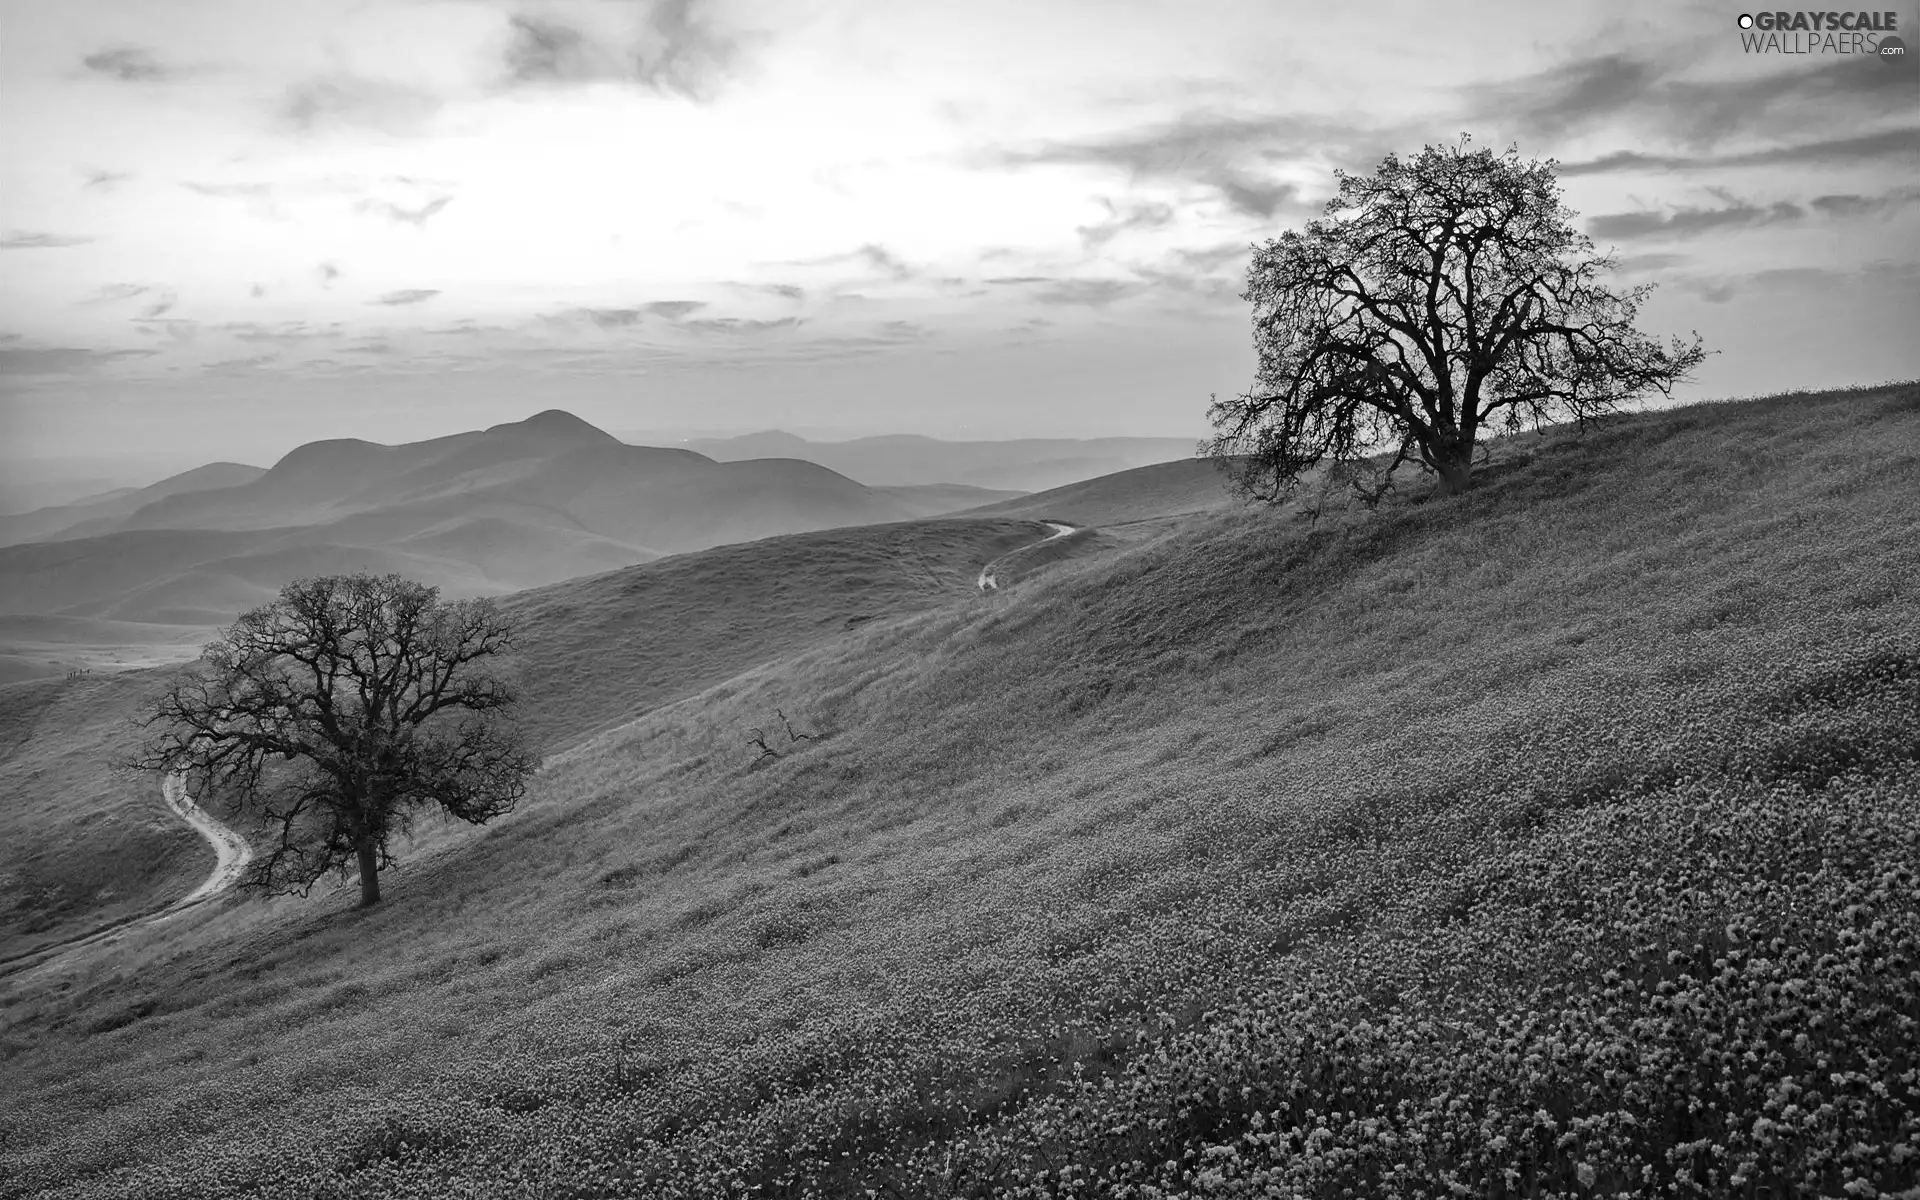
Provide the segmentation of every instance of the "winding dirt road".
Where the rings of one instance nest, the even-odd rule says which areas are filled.
[[[1061,522],[1043,522],[1056,531],[1048,537],[1006,553],[989,562],[982,570],[977,581],[977,588],[983,592],[998,589],[997,570],[1010,559],[1045,544],[1068,536],[1077,531],[1076,527]]]
[[[158,908],[127,916],[107,926],[0,961],[0,977],[48,965],[75,950],[115,942],[130,931],[166,921],[232,887],[252,858],[252,849],[242,837],[207,814],[193,802],[180,775],[168,775],[162,782],[162,794],[169,808],[213,845],[217,857],[214,871],[188,895]]]
[[[168,775],[163,782],[163,794],[169,807],[213,845],[216,853],[216,868],[194,891],[156,915],[156,920],[171,915],[223,891],[235,884],[252,858],[252,849],[245,839],[210,816],[195,804],[186,791],[184,779],[178,775]]]

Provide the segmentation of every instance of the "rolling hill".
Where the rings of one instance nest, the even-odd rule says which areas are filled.
[[[1143,466],[965,510],[965,516],[998,516],[1056,520],[1079,526],[1099,527],[1110,531],[1142,523],[1160,523],[1170,518],[1236,507],[1241,503],[1232,493],[1219,463],[1209,459],[1189,458]]]
[[[889,435],[834,442],[811,441],[777,430],[728,438],[694,439],[685,446],[720,461],[770,457],[795,458],[817,463],[873,487],[943,483],[1034,492],[1162,461],[1190,457],[1194,452],[1194,439],[1154,438],[1020,439],[969,442],[949,441],[914,435]]]
[[[753,667],[792,657],[866,623],[971,600],[979,567],[1009,550],[1045,538],[1046,528],[1033,521],[1000,518],[937,520],[837,529],[724,546],[510,595],[501,601],[503,612],[521,632],[516,644],[527,700],[525,721],[544,750],[564,749],[608,727],[719,684]]]
[[[1038,523],[1013,519],[919,521],[790,535],[676,556],[504,597],[502,610],[517,630],[515,666],[522,690],[523,719],[538,748],[551,754],[659,706],[693,696],[750,668],[793,657],[862,624],[972,600],[974,574],[993,557],[1046,535]],[[165,901],[200,848],[162,806],[155,786],[106,771],[110,746],[129,737],[139,699],[163,686],[165,670],[138,670],[0,689],[0,840],[41,846],[12,874],[0,876],[0,958]],[[206,638],[204,631],[75,617],[0,617],[0,640],[18,639],[50,655],[70,655],[77,644],[104,649],[146,639],[170,638],[175,658],[189,658]],[[113,830],[114,854],[98,857],[90,848],[102,829]],[[165,863],[145,873],[124,873],[125,863]]]
[[[0,546],[60,536],[80,526],[103,527],[156,502],[178,494],[234,487],[254,481],[266,472],[262,468],[220,461],[177,474],[145,487],[117,489],[62,506],[43,508],[21,514],[0,516]]]
[[[1374,510],[1207,510],[985,595],[865,621],[639,714],[552,757],[520,812],[391,874],[381,908],[348,913],[340,896],[271,910],[243,907],[1,993],[0,1197],[708,1195],[1105,1197],[1261,1195],[1897,1195],[1912,1188],[1920,1000],[1920,569],[1920,384],[1666,410],[1502,443],[1482,487],[1450,498],[1411,488]],[[572,610],[550,595],[538,624],[601,623],[571,657],[587,674],[607,640],[671,642],[686,612],[607,593]],[[741,740],[779,707],[817,737],[764,761]]]
[[[786,458],[721,463],[687,450],[631,446],[557,409],[481,431],[392,446],[349,439],[310,443],[287,454],[270,469],[224,486],[185,486],[177,480],[95,505],[93,515],[57,531],[57,539],[0,547],[0,613],[47,613],[173,624],[219,624],[273,596],[290,578],[358,569],[400,573],[459,595],[499,594],[705,548],[781,534],[916,518],[1003,497],[1002,493],[960,486],[871,489],[815,464]],[[233,473],[209,471],[198,482],[215,482]]]

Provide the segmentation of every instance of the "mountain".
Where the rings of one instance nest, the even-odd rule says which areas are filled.
[[[351,438],[300,445],[264,472],[206,470],[198,480],[226,486],[163,485],[99,502],[89,517],[57,531],[57,538],[0,547],[0,613],[46,613],[172,624],[222,624],[302,575],[361,570],[397,573],[442,587],[450,596],[497,594],[644,562],[666,555],[778,535],[915,518],[1005,498],[1004,493],[966,487],[871,489],[813,462],[782,458],[719,462],[688,449],[630,446],[571,414],[552,409],[521,421],[420,442],[386,445]]]
[[[228,462],[216,462],[171,476],[147,487],[114,489],[59,506],[42,508],[21,514],[0,516],[0,546],[58,536],[82,526],[104,526],[168,497],[199,491],[228,488],[252,482],[266,473],[263,468]]]
[[[720,461],[776,456],[815,462],[870,486],[965,484],[985,488],[1032,492],[1146,465],[1194,456],[1195,439],[1163,438],[1024,439],[1000,441],[948,441],[916,435],[888,435],[833,442],[810,441],[782,431],[768,431],[726,438],[694,439],[686,447]]]

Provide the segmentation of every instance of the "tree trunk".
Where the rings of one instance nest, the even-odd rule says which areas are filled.
[[[1472,449],[1470,445],[1465,451],[1452,454],[1442,458],[1437,468],[1439,476],[1439,495],[1446,496],[1461,494],[1470,488],[1472,465]]]
[[[371,835],[363,835],[357,844],[357,853],[361,892],[360,908],[376,905],[380,899],[377,871],[377,858],[374,840]]]

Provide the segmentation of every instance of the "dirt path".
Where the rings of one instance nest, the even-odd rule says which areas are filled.
[[[252,857],[252,849],[244,839],[200,809],[186,791],[184,780],[175,774],[164,778],[161,791],[169,808],[215,847],[216,869],[189,895],[154,909],[132,914],[104,927],[0,961],[0,975],[9,975],[48,965],[75,950],[115,942],[130,931],[167,920],[233,886]]]
[[[1058,522],[1043,522],[1056,531],[1048,537],[1006,553],[989,562],[982,570],[977,581],[979,591],[998,590],[996,574],[999,567],[1010,559],[1031,550],[1035,547],[1066,537],[1077,531],[1077,527]]]
[[[252,849],[245,839],[210,816],[196,805],[186,791],[184,780],[179,775],[168,775],[163,782],[163,794],[170,808],[214,846],[217,858],[215,869],[197,889],[162,912],[161,917],[186,908],[223,891],[238,881],[241,873],[252,859]]]

